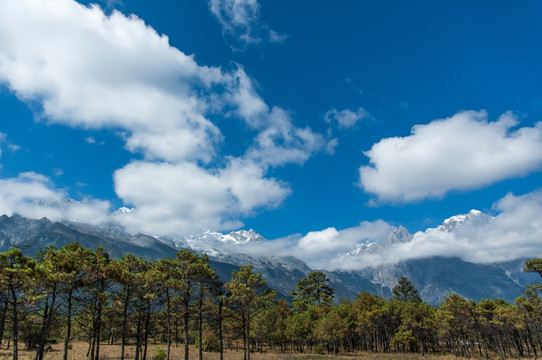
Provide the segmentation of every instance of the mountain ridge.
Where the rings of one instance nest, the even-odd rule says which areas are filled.
[[[64,220],[53,222],[45,218],[34,220],[16,214],[10,217],[6,215],[0,216],[0,251],[5,251],[14,245],[28,255],[33,255],[41,248],[52,245],[58,247],[76,241],[87,248],[105,247],[112,257],[119,257],[128,252],[150,259],[174,256],[179,249],[188,249],[200,254],[206,253],[223,281],[228,281],[232,270],[250,264],[268,280],[268,285],[286,298],[298,281],[313,271],[324,271],[331,280],[330,284],[336,291],[337,298],[354,298],[361,290],[385,297],[391,297],[391,291],[401,276],[407,276],[415,285],[426,302],[436,305],[447,295],[453,292],[470,299],[479,301],[484,298],[499,297],[510,302],[522,293],[524,286],[535,278],[521,271],[524,259],[503,263],[489,265],[469,263],[455,257],[436,256],[424,259],[401,261],[395,264],[375,266],[353,271],[340,270],[332,271],[311,268],[302,260],[292,256],[256,256],[243,252],[243,246],[256,246],[267,241],[254,230],[241,230],[223,234],[216,232],[207,232],[189,237],[159,237],[142,234],[130,234],[117,224],[92,225]],[[386,238],[371,245],[369,241],[358,244],[357,248],[350,252],[350,256],[356,256],[364,252],[375,252],[396,244],[410,241],[412,237],[404,227],[391,228]],[[441,226],[431,229],[431,231],[451,231],[473,221],[490,221],[490,217],[476,210],[472,210],[468,214],[458,215],[445,220]]]

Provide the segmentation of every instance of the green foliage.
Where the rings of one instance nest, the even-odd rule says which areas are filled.
[[[70,340],[90,341],[90,360],[100,360],[99,347],[100,341],[112,339],[115,344],[135,344],[135,357],[144,358],[145,344],[152,336],[168,344],[169,350],[172,341],[180,342],[184,331],[185,350],[193,344],[205,351],[221,351],[221,343],[244,342],[245,356],[249,360],[251,351],[261,351],[265,345],[286,351],[291,350],[316,354],[365,351],[370,352],[450,352],[461,357],[527,357],[541,352],[540,343],[542,336],[542,301],[540,284],[527,286],[525,293],[511,304],[499,299],[486,299],[477,303],[455,294],[448,295],[437,309],[423,302],[413,284],[403,276],[394,290],[390,300],[362,291],[354,301],[342,300],[333,305],[333,292],[324,273],[313,272],[297,284],[293,306],[283,299],[277,300],[261,274],[253,272],[252,266],[243,266],[232,274],[231,281],[223,287],[210,267],[208,257],[182,250],[173,257],[152,262],[129,254],[112,261],[102,247],[94,251],[82,248],[79,244],[69,244],[60,249],[47,248],[36,255],[36,260],[24,256],[17,248],[0,254],[0,340],[10,340],[12,345],[20,340],[28,347],[37,349],[35,358],[40,360],[40,349],[45,350],[50,338],[64,336],[65,355],[70,348]],[[539,272],[540,258],[526,262],[526,271]],[[152,359],[166,359],[168,350],[158,349]],[[74,331],[70,332],[73,317]]]
[[[167,355],[166,351],[165,350],[161,348],[157,348],[155,351],[155,352],[152,359],[155,360],[162,360],[166,359]]]
[[[393,298],[398,300],[402,302],[414,302],[421,303],[422,300],[417,290],[412,282],[404,276],[402,276],[398,283],[394,288],[392,292],[393,294]]]
[[[541,277],[542,279],[542,258],[537,258],[535,259],[529,260],[525,262],[525,267],[524,271],[527,272],[534,272],[538,273]]]
[[[314,350],[315,354],[320,355],[324,355],[325,353],[323,346],[321,344],[317,344],[317,345]]]
[[[319,305],[323,303],[332,304],[334,297],[334,289],[328,286],[329,279],[327,277],[323,272],[311,272],[308,276],[300,280],[297,284],[296,290],[289,293],[294,297],[293,302],[295,307],[300,310],[304,310],[309,306],[314,304]]]

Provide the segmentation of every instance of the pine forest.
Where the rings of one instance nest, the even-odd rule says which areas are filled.
[[[231,274],[229,282],[223,283],[211,268],[208,257],[185,250],[179,251],[175,257],[151,261],[129,254],[114,260],[102,247],[92,251],[73,243],[59,249],[49,248],[42,250],[31,259],[15,248],[0,254],[0,346],[11,359],[21,359],[20,351],[32,352],[34,360],[46,360],[53,343],[59,348],[64,360],[73,359],[71,354],[73,342],[85,343],[85,359],[96,360],[111,359],[103,355],[103,346],[116,345],[119,350],[118,359],[173,359],[172,348],[181,348],[181,359],[206,358],[206,354],[219,354],[220,360],[227,351],[238,351],[248,360],[255,354],[270,352],[277,354],[308,354],[332,356],[343,354],[417,354],[424,356],[443,354],[467,358],[497,359],[518,358],[537,358],[542,351],[542,317],[541,284],[527,285],[524,294],[511,303],[496,299],[488,299],[476,302],[451,293],[436,308],[424,303],[414,285],[404,276],[397,284],[390,300],[362,291],[354,300],[336,299],[324,272],[313,272],[298,282],[289,299],[279,299],[260,274],[254,272],[251,265],[242,266]],[[526,261],[525,271],[542,274],[542,258]],[[149,347],[157,345],[158,349],[151,352]]]

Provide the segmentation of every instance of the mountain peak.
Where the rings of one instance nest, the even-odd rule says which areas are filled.
[[[223,235],[220,240],[224,242],[232,243],[237,244],[242,244],[260,242],[264,241],[263,237],[252,229],[247,231],[245,230],[233,231],[226,235]]]
[[[128,208],[124,206],[122,207],[121,207],[114,213],[119,214],[123,214],[132,213],[134,210],[134,208]]]
[[[464,224],[483,219],[489,219],[490,217],[482,212],[476,209],[472,209],[466,214],[462,214],[453,216],[447,219],[440,225],[435,229],[442,231],[449,232],[460,226]]]

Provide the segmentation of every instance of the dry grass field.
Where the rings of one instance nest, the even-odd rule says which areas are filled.
[[[333,359],[352,360],[358,359],[369,360],[415,360],[419,359],[430,360],[450,360],[459,358],[449,355],[430,355],[422,356],[418,354],[366,354],[368,353],[341,355],[336,356],[330,355],[317,355],[294,353],[255,353],[251,354],[251,360],[329,360]],[[120,359],[120,345],[102,345],[100,351],[100,360],[115,360]],[[82,360],[86,359],[87,343],[74,343],[69,354],[69,360]],[[45,360],[62,360],[62,345],[57,344],[45,356]],[[227,351],[224,357],[225,360],[243,360],[243,351]],[[183,359],[184,351],[182,347],[172,347],[172,359],[176,360]],[[23,350],[19,350],[19,360],[32,360],[35,353]],[[11,350],[0,349],[0,360],[12,360],[12,355]],[[152,360],[154,354],[157,348],[161,348],[165,350],[165,346],[155,345],[150,345],[147,358],[148,360]],[[132,345],[125,348],[125,359],[133,359],[135,349]],[[219,353],[204,353],[204,360],[219,360]],[[196,349],[191,349],[190,359],[198,359],[198,354]]]

